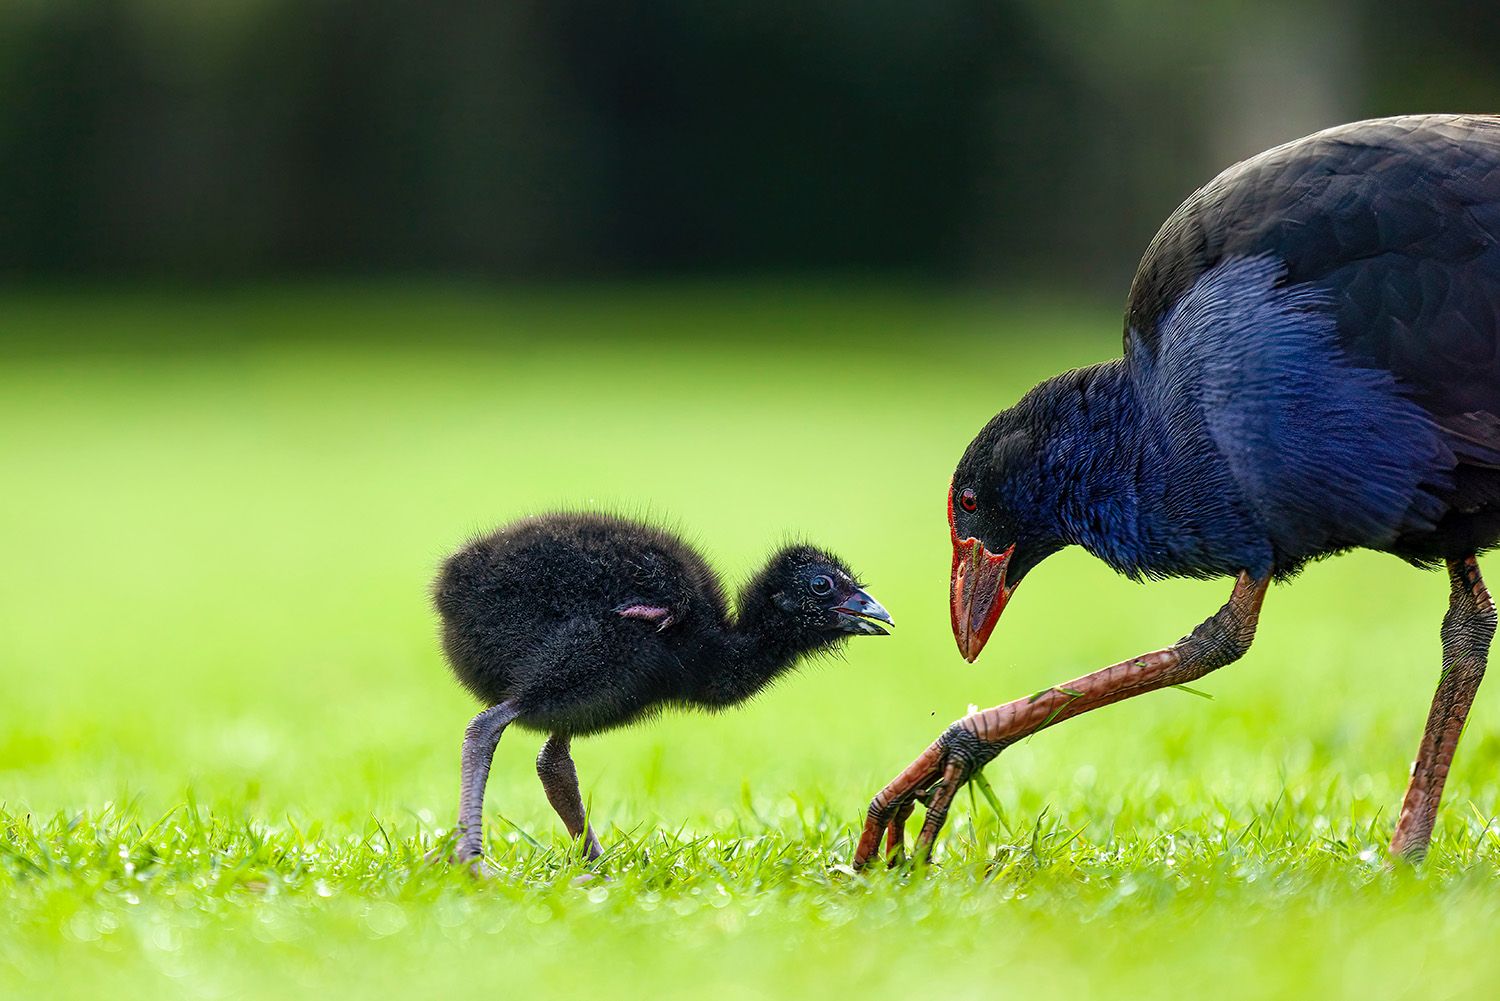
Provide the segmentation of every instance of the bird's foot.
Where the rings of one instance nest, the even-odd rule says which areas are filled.
[[[423,863],[429,866],[436,866],[453,864],[456,859],[461,832],[458,828],[439,835],[433,847],[424,854]]]
[[[595,883],[613,883],[614,879],[606,873],[598,872],[585,872],[574,877],[569,881],[569,885],[575,887],[585,886]]]
[[[476,878],[488,878],[498,875],[498,871],[485,860],[482,849],[479,845],[466,843],[461,830],[456,829],[443,835],[437,844],[423,856],[424,863],[430,866],[463,866]]]
[[[934,841],[945,822],[954,797],[1004,747],[983,743],[962,720],[953,725],[872,800],[852,864],[855,870],[862,869],[877,852],[884,835],[888,866],[894,868],[905,862],[904,827],[917,802],[924,804],[926,816],[916,842],[913,861],[921,864],[929,861]]]
[[[468,860],[466,867],[470,877],[476,880],[490,880],[500,877],[500,871],[482,856]]]
[[[448,864],[465,868],[471,877],[477,880],[486,880],[498,877],[500,873],[481,853],[477,852],[471,854],[456,852],[448,856]]]

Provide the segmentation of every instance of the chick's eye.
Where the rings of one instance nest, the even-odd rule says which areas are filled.
[[[971,489],[964,489],[960,495],[959,502],[962,509],[967,512],[974,512],[977,508],[977,500],[975,492]]]
[[[816,575],[809,582],[810,589],[814,595],[823,596],[828,594],[832,591],[833,583],[831,579],[825,575]]]

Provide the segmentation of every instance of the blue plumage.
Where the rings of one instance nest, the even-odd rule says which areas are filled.
[[[954,496],[973,490],[975,510],[955,509],[954,539],[975,538],[996,554],[1013,545],[1006,578],[1011,587],[1048,554],[1077,543],[1130,577],[1292,574],[1310,560],[1358,546],[1386,551],[1418,563],[1465,557],[1500,539],[1500,231],[1500,129],[1495,120],[1436,116],[1362,123],[1280,147],[1228,170],[1173,213],[1144,256],[1126,311],[1125,357],[1048,379],[990,422],[969,446],[954,475]]]
[[[1447,775],[1485,666],[1498,618],[1475,555],[1500,540],[1500,117],[1411,116],[1348,125],[1277,147],[1231,168],[1190,197],[1169,217],[1144,254],[1126,306],[1124,357],[1048,379],[991,420],[967,448],[953,476],[948,502],[952,546],[951,623],[959,652],[971,663],[981,654],[1023,576],[1053,552],[1076,543],[1131,577],[1237,577],[1226,604],[1176,643],[956,721],[872,800],[853,863],[863,866],[883,842],[899,850],[903,823],[919,798],[928,808],[917,852],[929,850],[958,788],[1005,748],[1065,719],[1162,687],[1186,685],[1240,658],[1250,647],[1270,580],[1293,574],[1308,561],[1357,546],[1388,552],[1419,564],[1445,562],[1450,602],[1442,627],[1443,669],[1391,844],[1392,853],[1418,859],[1427,849]]]
[[[1206,272],[1162,320],[1156,351],[1135,350],[1128,354],[1130,377],[1165,439],[1206,437],[1208,449],[1180,450],[1156,476],[1206,483],[1231,491],[1253,521],[1256,545],[1246,549],[1239,538],[1201,554],[1224,572],[1289,573],[1311,558],[1350,547],[1386,548],[1407,533],[1431,530],[1445,510],[1441,496],[1451,485],[1454,456],[1429,414],[1402,394],[1390,371],[1357,365],[1340,347],[1327,296],[1312,288],[1278,286],[1285,265],[1269,256],[1225,261]],[[1204,465],[1225,465],[1228,475],[1204,472]]]

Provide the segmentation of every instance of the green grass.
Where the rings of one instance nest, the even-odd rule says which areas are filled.
[[[845,867],[867,799],[969,704],[995,704],[1178,638],[1223,601],[1229,582],[1131,585],[1079,552],[1059,555],[1029,576],[977,667],[962,663],[947,632],[944,489],[956,457],[983,420],[1042,376],[1116,351],[1114,314],[914,291],[791,291],[764,286],[506,293],[453,289],[293,289],[213,295],[7,293],[0,363],[0,695],[0,992],[20,997],[436,996],[461,990],[501,996],[848,997],[1478,997],[1500,977],[1496,695],[1483,691],[1451,781],[1432,858],[1419,872],[1385,872],[1382,851],[1436,678],[1445,580],[1366,553],[1322,564],[1269,595],[1257,645],[1244,661],[1197,684],[1212,700],[1170,690],[1066,724],[1013,748],[988,768],[1002,814],[965,792],[929,872],[854,876]],[[801,534],[848,556],[900,623],[891,639],[854,639],[842,661],[812,667],[743,710],[722,717],[679,716],[577,745],[579,771],[609,855],[598,872],[574,859],[531,771],[536,739],[517,732],[503,738],[490,784],[487,846],[501,877],[484,883],[422,861],[452,821],[460,731],[474,708],[445,674],[423,590],[438,559],[471,531],[557,503],[652,512],[684,528],[737,584],[780,539]]]

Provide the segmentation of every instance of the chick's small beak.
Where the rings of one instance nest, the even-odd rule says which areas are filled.
[[[875,623],[883,623],[888,626],[894,627],[893,619],[884,607],[868,593],[862,590],[857,589],[833,610],[839,616],[838,623],[840,629],[847,632],[866,635],[888,635],[887,631]]]

